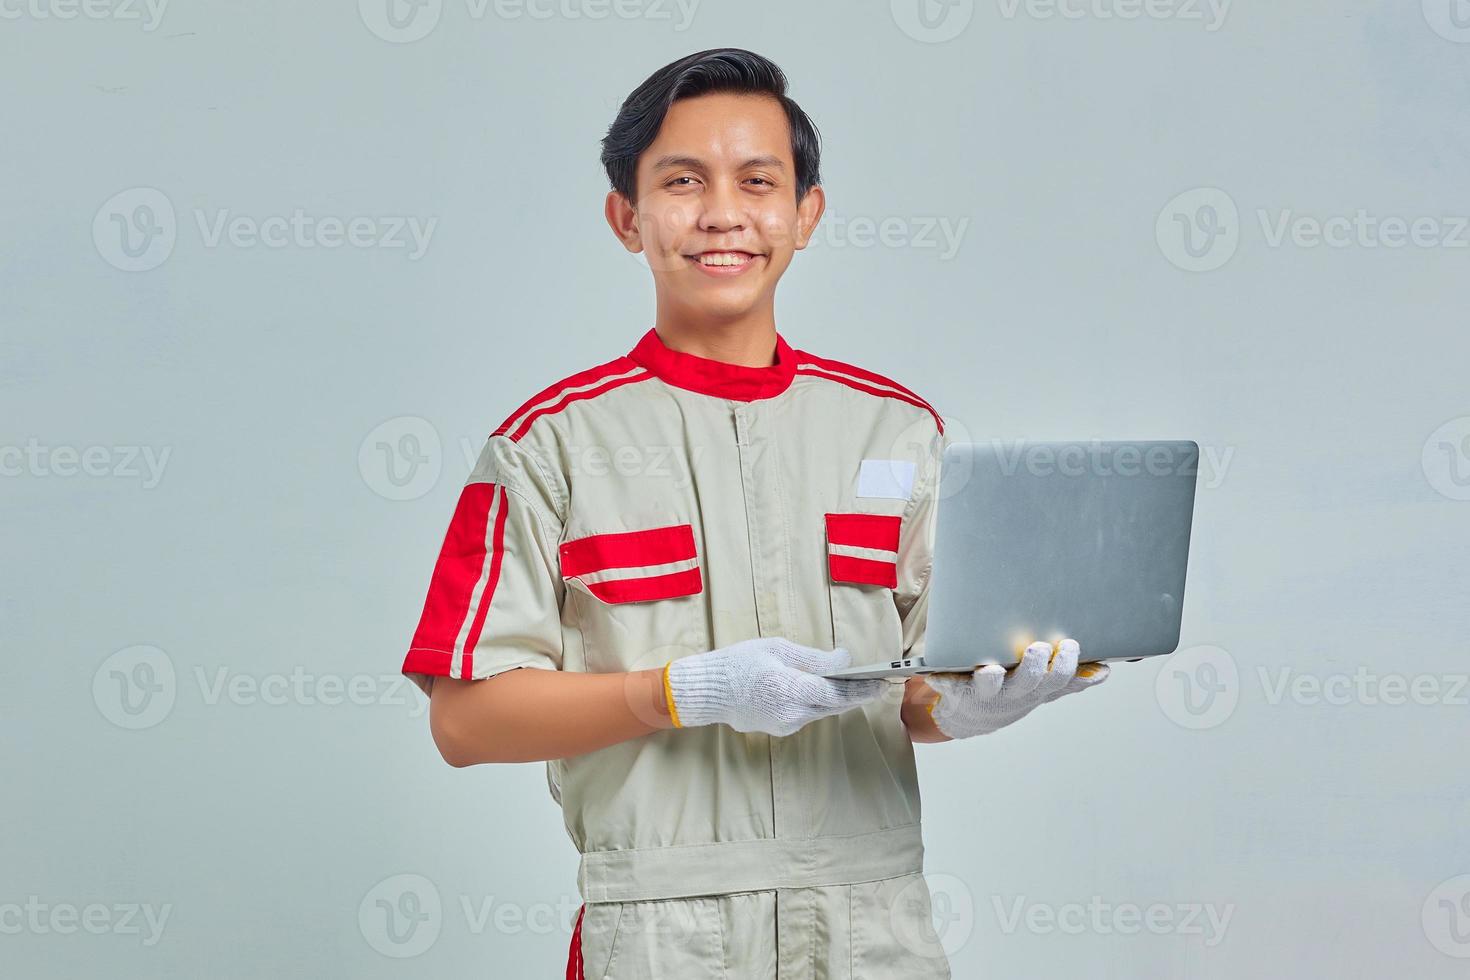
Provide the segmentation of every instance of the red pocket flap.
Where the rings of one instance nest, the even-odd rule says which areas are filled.
[[[833,581],[878,585],[894,589],[897,585],[897,550],[899,545],[901,516],[858,513],[826,513],[829,575]]]
[[[565,578],[579,580],[596,598],[609,603],[636,602],[694,594],[702,591],[702,581],[691,523],[640,530],[597,534],[566,541],[560,545],[561,574]]]

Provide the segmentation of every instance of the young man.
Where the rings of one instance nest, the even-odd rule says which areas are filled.
[[[1043,703],[1105,680],[1106,668],[1077,671],[1077,643],[1032,644],[1018,667],[904,682],[824,679],[823,670],[922,651],[943,420],[924,399],[886,376],[792,348],[775,329],[774,292],[795,251],[805,247],[823,212],[817,135],[774,63],[745,50],[701,51],[658,70],[625,100],[603,143],[607,221],[625,248],[646,255],[657,289],[655,323],[627,354],[559,381],[528,399],[491,434],[455,510],[404,669],[430,696],[432,737],[450,765],[546,760],[549,784],[579,854],[582,899],[566,976],[602,980],[660,978],[949,977],[949,966],[931,927],[912,744],[993,732]]]

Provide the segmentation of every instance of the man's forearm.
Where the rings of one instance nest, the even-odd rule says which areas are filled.
[[[923,676],[912,676],[905,682],[903,700],[901,708],[901,717],[913,743],[930,743],[950,741],[949,736],[944,735],[935,724],[928,706],[938,699],[938,693],[924,681]]]
[[[661,667],[634,672],[588,673],[528,668],[510,670],[487,679],[467,681],[436,677],[431,692],[430,718],[432,735],[444,758],[456,767],[493,762],[534,762],[580,755],[658,730],[674,727],[668,712]]]
[[[535,762],[578,755],[674,726],[668,711],[662,668],[623,673],[580,673],[527,668],[507,671],[492,678],[468,681],[436,677],[431,694],[430,722],[434,739],[445,760],[458,767],[495,762]],[[929,743],[951,741],[936,726],[927,708],[939,695],[918,676],[905,681],[901,717],[913,743]]]

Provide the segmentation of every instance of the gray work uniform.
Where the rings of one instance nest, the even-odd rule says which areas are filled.
[[[516,668],[601,672],[639,671],[756,636],[783,636],[807,646],[849,649],[856,664],[922,652],[943,420],[920,396],[881,375],[792,348],[778,335],[775,365],[739,366],[672,350],[650,329],[629,354],[564,379],[530,398],[490,436],[459,499],[403,670],[427,691],[433,675],[478,679]],[[581,858],[577,881],[584,903],[575,928],[568,974],[598,980],[658,978],[949,977],[949,967],[930,924],[913,745],[900,717],[901,684],[880,699],[781,736],[739,732],[723,724],[663,730],[547,765],[548,785]]]

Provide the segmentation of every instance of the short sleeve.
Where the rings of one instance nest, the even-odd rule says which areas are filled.
[[[554,504],[534,460],[503,436],[489,438],[458,500],[432,573],[421,616],[401,670],[428,695],[434,676],[481,680],[518,667],[561,670],[563,650],[560,609],[564,594],[557,554],[560,525]]]
[[[936,427],[927,456],[922,463],[921,478],[916,481],[913,498],[901,526],[902,532],[898,558],[898,586],[895,590],[895,600],[900,614],[903,652],[906,657],[923,655],[926,635],[928,604],[940,490],[940,463],[949,438]]]

